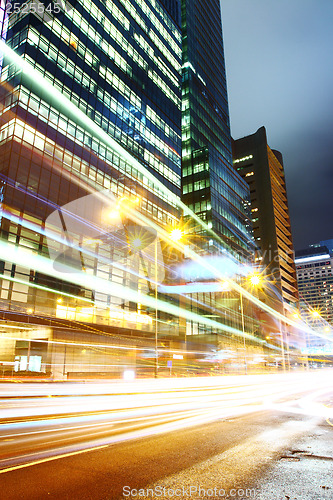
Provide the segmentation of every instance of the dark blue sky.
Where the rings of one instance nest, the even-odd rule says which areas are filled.
[[[295,248],[299,249],[321,240],[333,238],[332,208],[333,174],[333,0],[221,0],[227,77],[232,135],[235,139],[253,133],[263,124],[266,128],[269,145],[283,154],[294,243]]]

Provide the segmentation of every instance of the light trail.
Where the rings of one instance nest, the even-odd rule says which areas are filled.
[[[21,57],[4,42],[0,40],[0,50],[11,62],[29,81],[33,89],[38,95],[64,114],[110,148],[118,155],[142,174],[159,190],[162,198],[165,194],[174,204],[199,225],[226,249],[226,243],[174,194],[125,149],[119,144],[72,102],[56,88],[37,70],[27,61]],[[198,261],[210,271],[215,273],[217,279],[226,280],[231,287],[258,307],[284,323],[332,342],[333,340],[311,329],[305,324],[301,325],[292,319],[285,316],[257,298],[235,281],[224,277],[215,267],[207,264],[203,258],[191,249],[187,249],[187,253],[194,261]],[[250,339],[258,343],[265,343],[250,334],[229,327],[216,322],[208,323],[200,316],[200,321],[196,317],[186,315],[185,317],[230,333]],[[170,240],[170,235],[162,228],[137,212],[138,219],[143,220],[158,231],[159,235],[166,241]],[[184,245],[172,241],[174,247],[184,250]],[[146,302],[150,297],[145,297]],[[6,259],[10,261],[8,254]],[[186,311],[182,310],[183,316]],[[134,301],[141,302],[139,299]]]
[[[63,341],[36,339],[29,339],[35,343],[58,345],[65,346],[81,347],[86,348],[96,348],[103,349],[131,351],[131,350],[144,352],[149,351],[156,352],[155,347],[144,346],[144,347],[128,345],[114,345],[98,343],[87,343],[79,342]],[[158,347],[158,353],[165,353],[174,354],[181,353],[186,354],[190,351],[179,349],[170,349],[162,347]],[[21,341],[22,337],[9,336],[5,334],[3,334],[0,329],[0,339],[16,340]],[[206,355],[207,351],[194,350],[189,352],[192,354],[201,355]],[[13,328],[22,330],[22,327],[13,327],[9,326],[8,328]],[[0,328],[7,328],[7,325],[0,326]],[[119,339],[123,339],[123,337],[119,337]],[[59,366],[63,366],[62,362]],[[90,363],[89,366],[93,366]]]
[[[55,460],[69,457],[84,453],[91,452],[100,449],[105,448],[109,445],[100,445],[102,446],[97,446],[92,448],[84,449],[72,452],[68,452],[64,454],[53,456],[43,458],[26,463],[10,467],[0,470],[0,474],[6,473],[28,467]]]
[[[325,397],[332,391],[329,380],[329,371],[315,373],[244,376],[169,380],[151,380],[128,383],[75,384],[67,383],[64,388],[59,384],[47,384],[40,387],[36,384],[7,388],[5,399],[0,399],[0,465],[2,473],[75,454],[122,442],[203,425],[222,419],[245,415],[253,412],[274,410],[331,419],[333,410],[316,403],[316,399]],[[52,394],[57,397],[43,397]]]
[[[63,273],[54,269],[52,261],[40,255],[35,254],[12,244],[0,241],[0,258],[5,261],[9,261],[20,265],[24,262],[29,262],[30,267],[48,275],[79,285],[83,287],[110,295],[115,295],[123,299],[141,303],[152,308],[167,312],[177,317],[181,316],[189,320],[195,321],[222,331],[231,333],[240,337],[245,337],[259,344],[264,344],[265,341],[254,336],[249,333],[244,333],[240,330],[223,324],[164,301],[157,299],[145,294],[140,294],[136,291],[130,288],[108,280],[82,272],[77,272],[73,269],[73,273]]]

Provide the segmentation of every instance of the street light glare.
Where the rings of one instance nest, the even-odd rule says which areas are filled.
[[[221,289],[224,291],[230,291],[230,287],[228,282],[226,281],[225,281],[221,283]]]
[[[183,232],[179,229],[175,228],[177,229],[173,229],[170,233],[170,238],[174,241],[178,241],[182,238],[183,234]]]
[[[115,209],[111,211],[110,211],[108,215],[109,218],[112,219],[116,219],[120,217],[119,210]]]
[[[251,275],[249,279],[251,284],[254,286],[256,286],[260,284],[261,282],[261,280],[259,276],[257,275]]]
[[[133,247],[138,249],[139,248],[142,246],[142,242],[140,238],[138,238],[134,239],[131,243],[131,244]]]

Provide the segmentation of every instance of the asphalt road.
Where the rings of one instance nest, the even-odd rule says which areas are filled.
[[[94,499],[98,500],[148,497],[146,490],[139,492],[141,488],[149,488],[156,498],[232,498],[285,499],[286,495],[269,496],[262,486],[269,484],[265,476],[279,464],[283,456],[289,457],[290,461],[298,462],[292,451],[297,451],[297,442],[310,436],[323,437],[325,443],[332,443],[333,428],[322,403],[331,406],[328,383],[322,391],[314,390],[318,382],[304,384],[300,379],[294,383],[285,376],[273,395],[270,380],[246,377],[246,383],[241,380],[230,385],[224,379],[222,388],[214,381],[208,381],[205,386],[181,388],[181,383],[174,389],[159,391],[156,382],[143,394],[133,388],[124,395],[124,388],[115,389],[116,394],[96,394],[74,396],[67,385],[68,394],[54,397],[32,397],[27,386],[24,397],[20,394],[0,400],[0,499]],[[282,487],[284,472],[280,470],[279,481],[272,489]],[[247,496],[235,496],[236,491],[241,494],[248,492]],[[298,497],[302,500],[318,497]]]
[[[186,488],[178,498],[187,498],[186,490],[202,487],[207,490],[217,488],[229,492],[233,487],[242,490],[255,488],[260,495],[260,479],[293,445],[297,440],[314,431],[318,425],[330,426],[316,417],[297,416],[284,413],[275,414],[267,411],[217,422],[169,434],[122,443],[118,443],[101,449],[42,463],[5,473],[1,475],[1,498],[8,500],[81,499],[101,500],[127,498],[126,493],[143,488]],[[193,493],[192,498],[210,498],[196,495]],[[166,498],[171,497],[166,490]],[[276,499],[284,498],[276,495]]]

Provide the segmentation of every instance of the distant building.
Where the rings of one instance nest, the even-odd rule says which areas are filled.
[[[310,247],[312,247],[316,248],[320,246],[324,246],[327,247],[328,251],[331,253],[333,253],[333,239],[328,239],[330,240],[323,240],[318,243],[310,245]]]
[[[301,305],[301,313],[305,320],[311,320],[311,324],[316,328],[316,324],[321,318],[333,325],[333,276],[332,272],[333,258],[333,252],[329,250],[327,246],[319,245],[311,245],[308,249],[297,251],[295,260],[299,292]]]
[[[298,295],[293,245],[291,231],[283,161],[281,153],[268,147],[265,127],[261,127],[256,133],[233,141],[233,160],[234,166],[237,171],[249,185],[250,190],[252,219],[254,236],[258,251],[256,259],[257,264],[264,268],[268,279],[274,286],[275,296],[271,296],[275,308],[283,313],[285,305],[296,305],[298,301]]]

